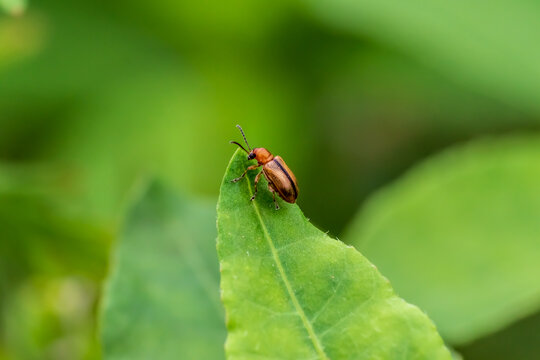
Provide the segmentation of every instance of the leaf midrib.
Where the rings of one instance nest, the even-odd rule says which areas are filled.
[[[266,226],[263,220],[259,209],[255,200],[252,203],[264,233],[266,239],[269,245],[272,255],[288,294],[309,336],[315,349],[315,350],[322,359],[329,360],[329,359],[324,350],[322,345],[315,332],[311,323],[305,314],[294,292],[286,274],[274,244]],[[253,195],[252,187],[248,178],[247,180],[248,188],[251,195]]]

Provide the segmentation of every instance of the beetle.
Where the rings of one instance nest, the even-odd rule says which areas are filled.
[[[268,190],[272,193],[276,211],[279,207],[275,196],[276,192],[283,200],[289,203],[295,203],[299,191],[297,182],[293,173],[280,156],[274,156],[265,148],[255,148],[251,149],[248,143],[245,135],[240,125],[236,125],[243,137],[248,149],[247,151],[240,143],[234,141],[230,141],[231,144],[235,144],[248,154],[247,160],[257,160],[258,164],[249,166],[240,177],[236,178],[230,181],[235,183],[244,178],[248,171],[256,169],[262,165],[262,170],[256,175],[254,183],[254,193],[250,200],[253,201],[257,194],[257,186],[262,173],[268,182]]]

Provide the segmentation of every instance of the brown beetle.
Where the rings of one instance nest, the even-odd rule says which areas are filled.
[[[262,171],[258,173],[255,179],[254,186],[255,190],[251,200],[255,199],[257,192],[257,185],[260,179],[261,172],[268,182],[268,189],[272,192],[276,210],[278,210],[279,206],[276,201],[275,195],[276,191],[282,199],[289,203],[295,203],[298,195],[298,187],[296,179],[294,175],[280,156],[273,156],[266,148],[255,148],[251,149],[248,143],[245,135],[241,127],[238,124],[237,127],[240,131],[249,150],[246,150],[242,145],[235,141],[229,142],[237,145],[241,148],[248,154],[248,160],[256,159],[259,164],[249,166],[241,176],[230,181],[236,182],[242,179],[247,173],[247,171],[256,169],[262,165]]]

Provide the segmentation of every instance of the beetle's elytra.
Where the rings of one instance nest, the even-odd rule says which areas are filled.
[[[230,181],[236,182],[244,178],[248,170],[255,170],[262,165],[262,170],[256,175],[254,185],[254,193],[250,200],[254,201],[257,193],[257,185],[260,179],[262,173],[268,182],[268,189],[272,193],[276,210],[278,210],[279,206],[275,197],[276,192],[285,201],[289,203],[295,203],[299,193],[297,182],[295,176],[280,156],[273,156],[266,148],[255,148],[251,149],[248,143],[245,135],[241,127],[237,125],[243,137],[249,151],[244,148],[241,144],[235,141],[229,142],[237,145],[248,154],[248,160],[257,160],[258,164],[249,166],[241,176]]]

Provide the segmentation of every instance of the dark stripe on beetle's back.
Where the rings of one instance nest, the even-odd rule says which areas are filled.
[[[274,161],[286,176],[290,182],[291,185],[293,189],[295,196],[296,199],[298,195],[295,183],[294,182],[287,171],[286,171],[280,163],[276,159],[272,160]]]

